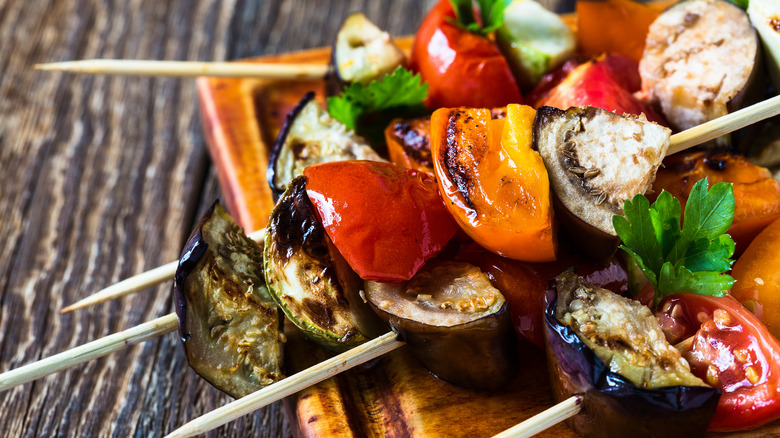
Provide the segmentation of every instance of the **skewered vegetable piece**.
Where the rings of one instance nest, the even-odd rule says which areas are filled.
[[[619,241],[612,224],[612,215],[623,215],[623,203],[637,194],[645,193],[652,183],[670,142],[670,130],[638,116],[620,116],[606,110],[590,107],[573,108],[563,111],[549,107],[543,107],[538,110],[533,135],[535,146],[544,161],[557,200],[556,213],[563,227],[580,249],[605,262],[616,250]]]
[[[650,5],[631,0],[582,0],[576,2],[577,32],[577,41],[581,52],[589,56],[596,56],[603,53],[620,54],[630,58],[637,62],[641,60],[649,27],[663,10],[656,5]]]
[[[426,262],[443,250],[458,228],[445,207],[433,178],[430,174],[402,168],[391,163],[380,163],[364,161],[344,161],[311,166],[305,170],[307,193],[330,239],[355,272],[364,280],[387,281],[408,281]]]
[[[433,173],[433,164],[430,149],[430,117],[422,117],[408,120],[400,119],[393,119],[385,130],[385,135],[390,161],[402,167]]]
[[[758,317],[776,339],[780,339],[780,219],[777,219],[760,233],[734,265],[732,275],[736,281],[731,291],[731,295]]]
[[[475,266],[460,262],[444,262],[427,266],[409,282],[393,283],[366,282],[366,297],[379,316],[390,324],[408,344],[430,372],[446,381],[469,388],[490,389],[501,387],[516,375],[518,368],[515,336],[507,306],[503,295],[491,285],[487,276]]]
[[[749,0],[747,12],[752,24],[755,28],[763,44],[769,71],[773,83],[776,90],[780,90],[780,3],[774,0]]]
[[[175,277],[174,294],[180,334],[189,364],[197,373],[219,389],[237,398],[253,392],[282,378],[283,341],[281,313],[268,293],[262,271],[262,247],[246,236],[219,204],[214,204],[199,221],[184,248]]]
[[[555,279],[556,294],[551,297],[545,314],[549,368],[556,400],[563,400],[575,394],[583,394],[582,412],[566,423],[583,436],[679,437],[703,436],[714,414],[720,394],[719,390],[709,387],[691,373],[688,365],[677,350],[667,342],[658,322],[649,309],[636,302],[589,284],[568,270]]]
[[[576,61],[569,61],[561,70],[560,74],[567,74],[552,88],[550,83],[540,84],[529,97],[535,98],[535,106],[550,106],[564,110],[574,106],[593,106],[622,114],[645,115],[648,120],[664,125],[669,124],[652,106],[638,99],[633,93],[641,89],[641,80],[636,62],[626,56],[611,54],[601,56],[575,66]],[[550,82],[554,82],[556,73],[548,76]]]
[[[424,82],[428,83],[430,87],[426,105],[431,108],[466,106],[491,108],[522,101],[521,95],[511,70],[496,44],[487,37],[464,29],[456,23],[456,15],[449,0],[440,0],[425,17],[415,36],[410,65],[413,70],[420,73]]]
[[[730,296],[716,297],[684,293],[671,296],[660,303],[657,314],[668,339],[686,339],[681,343],[683,357],[689,361],[693,373],[722,391],[715,416],[710,425],[711,431],[732,431],[753,429],[780,417],[780,344],[767,330],[757,317]]]
[[[465,232],[480,245],[500,255],[519,260],[541,262],[555,260],[557,242],[550,187],[546,169],[538,153],[531,148],[531,137],[535,111],[529,106],[509,104],[506,119],[491,119],[491,111],[487,109],[445,108],[437,110],[431,118],[431,147],[435,170],[441,193],[447,201],[446,206]]]
[[[332,350],[341,351],[354,347],[381,333],[381,328],[373,314],[358,295],[363,283],[331,243],[306,193],[305,177],[297,177],[281,197],[270,217],[266,235],[263,262],[265,276],[271,295],[290,320],[312,340]]]
[[[722,182],[732,183],[734,190],[735,209],[733,222],[728,231],[736,243],[736,253],[741,254],[761,231],[780,216],[780,183],[774,180],[767,169],[752,164],[743,157],[723,151],[712,150],[705,152],[692,152],[673,155],[664,161],[664,168],[659,171],[652,190],[657,194],[665,189],[680,200],[684,209],[694,183],[706,177],[711,184]]]
[[[505,57],[520,87],[527,89],[536,84],[544,74],[559,66],[574,54],[576,43],[574,33],[563,21],[560,16],[546,9],[540,4],[533,0],[514,0],[506,8],[504,12],[504,23],[496,32],[496,41]]]
[[[268,181],[275,195],[279,196],[296,176],[302,175],[304,168],[312,164],[331,161],[362,159],[363,160],[384,161],[364,139],[330,116],[315,99],[314,92],[305,95],[298,104],[287,116],[284,124],[272,148],[267,175]]]
[[[757,33],[743,10],[724,0],[689,0],[680,3],[662,13],[650,27],[640,68],[643,89],[651,100],[659,103],[664,114],[674,128],[684,130],[721,116],[738,108],[753,98],[751,86],[760,87],[759,81],[755,80],[761,70]]]
[[[343,83],[359,82],[367,85],[371,81],[391,72],[404,64],[405,57],[403,53],[392,41],[388,33],[381,30],[361,13],[352,13],[346,18],[337,35],[333,50],[333,61],[338,79]]]

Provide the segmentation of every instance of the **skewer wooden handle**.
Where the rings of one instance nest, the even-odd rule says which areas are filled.
[[[293,394],[319,382],[403,346],[404,342],[397,340],[397,336],[394,332],[390,332],[377,338],[309,368],[206,414],[189,422],[180,428],[167,435],[167,438],[180,437],[188,437],[204,433],[243,416],[271,403]]]
[[[41,64],[36,64],[35,69],[40,70],[109,75],[128,75],[178,77],[220,77],[259,78],[283,80],[316,80],[323,79],[328,71],[328,65],[320,64],[292,64],[225,62],[162,61],[145,60],[93,59]]]
[[[61,314],[124,296],[164,282],[173,278],[177,269],[179,261],[174,261],[116,283],[68,306],[62,309]],[[248,234],[248,237],[256,241],[263,240],[265,235],[265,228]]]
[[[582,399],[580,395],[575,395],[536,415],[503,432],[496,435],[492,438],[525,438],[533,436],[579,413],[581,409],[581,405]]]
[[[13,370],[0,374],[0,391],[38,379],[54,373],[125,348],[129,345],[133,345],[175,330],[178,325],[176,315],[172,313],[167,315],[126,330],[88,343]]]

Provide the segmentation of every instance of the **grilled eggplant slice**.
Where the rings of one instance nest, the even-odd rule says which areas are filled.
[[[500,387],[513,378],[518,368],[515,334],[504,296],[492,286],[487,276],[475,266],[461,262],[445,262],[426,267],[408,282],[392,284],[366,281],[366,295],[374,310],[405,340],[428,370],[445,381],[468,388],[493,389]]]
[[[657,170],[669,146],[671,131],[640,116],[620,115],[594,107],[574,107],[564,111],[550,107],[541,107],[537,112],[533,132],[534,146],[539,152],[547,169],[556,199],[556,213],[564,230],[581,249],[602,261],[608,260],[616,251],[619,240],[612,224],[612,215],[622,215],[624,202],[637,194],[644,194],[652,185]]]
[[[644,52],[640,65],[642,88],[652,101],[658,103],[667,119],[675,129],[684,130],[721,116],[737,109],[753,100],[761,89],[762,65],[758,37],[745,12],[727,0],[688,0],[671,7],[659,16],[649,28]]]
[[[363,282],[352,270],[333,245],[320,222],[306,193],[305,177],[297,177],[279,200],[269,219],[263,256],[265,276],[271,295],[289,319],[312,340],[334,351],[344,351],[386,331],[368,306],[359,295]]]
[[[375,25],[361,13],[353,13],[346,18],[339,31],[332,51],[334,64],[337,76],[342,84],[347,84],[355,82],[366,84],[391,72],[405,63],[405,57],[401,49],[394,44],[388,33],[383,31]]]
[[[364,139],[345,127],[342,123],[332,118],[319,104],[315,99],[315,94],[311,92],[306,94],[294,109],[289,113],[272,149],[267,174],[267,179],[275,196],[279,196],[294,178],[302,174],[305,167],[316,163],[345,160],[359,160],[386,161],[379,156]]]
[[[262,271],[262,246],[248,238],[219,204],[214,204],[199,221],[183,250],[175,277],[174,294],[180,334],[189,364],[197,373],[216,387],[234,397],[239,398],[283,378],[282,369],[284,335],[282,331],[282,318],[276,304],[268,293]]]
[[[680,437],[703,436],[715,412],[720,394],[718,389],[709,387],[691,373],[688,364],[666,340],[659,324],[649,309],[636,302],[587,283],[570,270],[556,277],[554,290],[550,293],[545,315],[548,361],[555,399],[561,401],[575,394],[582,394],[582,412],[566,422],[570,427],[583,436]]]

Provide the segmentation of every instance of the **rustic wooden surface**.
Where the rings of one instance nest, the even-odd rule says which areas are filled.
[[[0,0],[0,273],[0,371],[11,369],[171,312],[168,284],[113,302],[60,317],[60,308],[112,283],[177,258],[180,249],[200,211],[219,194],[205,146],[197,109],[194,81],[173,79],[94,77],[32,71],[33,63],[86,58],[122,58],[188,60],[225,60],[329,45],[346,13],[359,9],[393,34],[411,34],[434,0],[281,0],[277,1],[155,0],[102,1]],[[189,370],[175,335],[170,335],[0,394],[0,436],[161,436],[196,416],[230,401]],[[279,403],[213,432],[209,436],[287,436],[290,432]],[[559,12],[573,9],[573,0],[542,2]]]

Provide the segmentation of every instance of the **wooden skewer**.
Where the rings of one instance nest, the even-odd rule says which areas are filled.
[[[492,438],[525,438],[530,437],[547,429],[579,413],[581,409],[582,396],[575,395],[536,415],[503,432],[496,435]],[[673,346],[679,350],[688,349],[693,341],[694,336],[692,336]]]
[[[146,60],[94,59],[38,64],[33,67],[38,70],[70,72],[78,73],[110,75],[130,75],[176,77],[200,77],[204,76],[215,77],[260,78],[294,80],[314,80],[323,79],[327,73],[329,66],[324,64],[292,64],[229,62],[160,61]]]
[[[547,429],[579,413],[581,409],[582,397],[579,395],[575,395],[550,408],[494,436],[493,438],[525,438],[530,437]]]
[[[670,146],[666,156],[671,155],[734,131],[770,117],[780,114],[780,95],[779,95],[742,109],[686,130],[672,136],[670,140]]]
[[[121,281],[101,290],[62,309],[59,313],[64,314],[74,310],[118,298],[164,282],[173,278],[177,269],[179,261],[174,261]],[[256,241],[262,241],[265,237],[265,228],[249,234],[248,237]]]
[[[322,362],[249,395],[228,404],[193,420],[169,434],[166,438],[183,437],[188,437],[204,433],[243,416],[271,403],[293,394],[319,382],[403,346],[404,342],[397,340],[397,336],[393,331],[379,337],[332,358]]]
[[[178,326],[176,315],[172,313],[167,315],[126,330],[105,337],[54,355],[41,360],[4,373],[0,375],[0,391],[38,379],[54,373],[125,348],[175,330]]]

